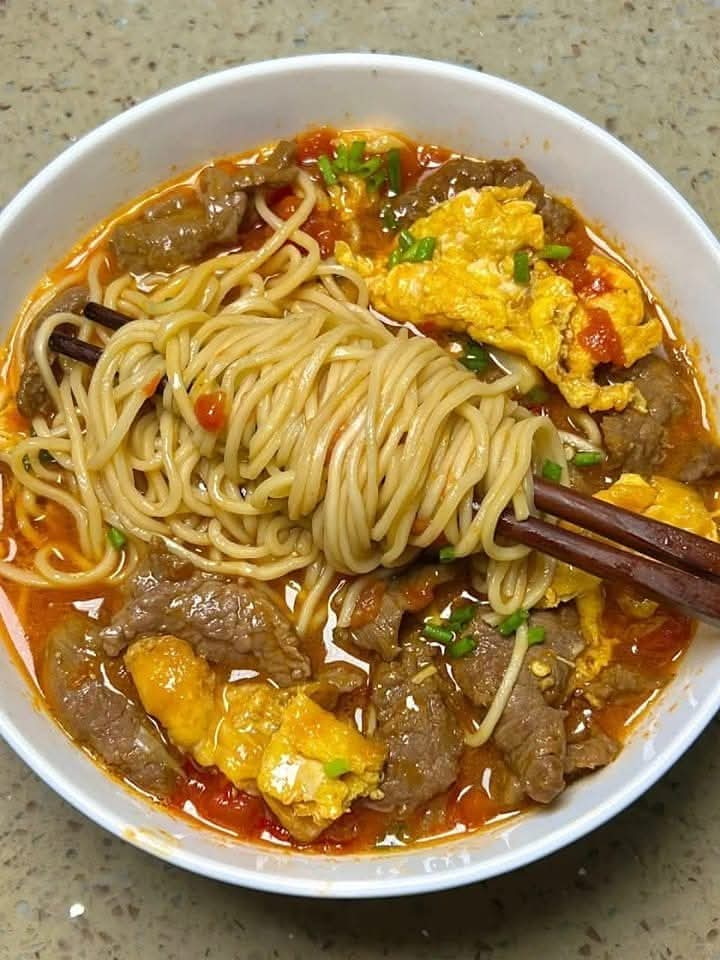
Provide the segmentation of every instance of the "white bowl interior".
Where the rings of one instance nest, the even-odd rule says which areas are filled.
[[[40,175],[0,214],[0,261],[4,266],[5,326],[44,272],[112,210],[161,181],[213,157],[238,152],[317,124],[384,127],[483,156],[520,155],[552,190],[573,198],[586,217],[602,225],[609,239],[620,238],[629,258],[642,268],[670,312],[681,318],[685,336],[703,345],[709,382],[720,363],[720,343],[715,332],[720,249],[709,231],[673,189],[617,141],[579,117],[512,84],[464,69],[411,59],[350,54],[306,57],[233,69],[171,91],[123,114],[69,149]],[[547,854],[605,821],[651,785],[699,734],[720,704],[720,645],[709,628],[700,629],[674,683],[638,729],[615,763],[575,785],[550,809],[498,825],[489,831],[388,855],[348,857],[287,854],[234,842],[156,809],[109,779],[39,710],[37,697],[0,643],[0,670],[3,676],[0,731],[42,778],[88,816],[139,846],[199,873],[259,889],[318,896],[384,896],[438,889],[495,875]]]

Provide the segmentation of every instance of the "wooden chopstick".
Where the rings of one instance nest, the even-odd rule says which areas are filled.
[[[591,539],[533,516],[519,521],[509,509],[500,516],[498,531],[504,536],[580,568],[603,579],[631,583],[644,589],[660,598],[680,606],[691,613],[716,620],[720,618],[720,582],[711,577],[704,578],[696,573],[622,549],[604,541]]]
[[[92,366],[96,365],[102,354],[101,348],[82,340],[56,330],[48,337],[48,344],[51,350],[75,360]]]
[[[132,320],[132,318],[94,301],[89,301],[84,307],[83,312],[86,317],[91,320],[110,329],[118,330],[128,322]]]
[[[535,476],[534,481],[535,504],[539,510],[575,524],[625,546],[674,565],[720,576],[720,544],[663,522],[648,518],[558,484],[553,484]]]

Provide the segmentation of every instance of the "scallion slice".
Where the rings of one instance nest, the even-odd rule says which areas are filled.
[[[402,176],[400,156],[400,150],[396,148],[388,150],[387,157],[387,165],[389,190],[396,195],[400,193],[402,188]]]
[[[398,221],[392,209],[389,205],[386,205],[381,212],[380,217],[384,229],[394,232],[398,229],[399,225]]]
[[[524,623],[528,621],[528,612],[523,609],[519,609],[505,618],[497,627],[499,633],[504,636],[508,636],[512,634]]]
[[[521,284],[528,284],[530,279],[530,259],[528,251],[518,251],[514,254],[513,261],[513,278],[516,283]]]
[[[447,655],[453,659],[457,659],[466,656],[476,648],[477,644],[474,638],[470,635],[466,635],[450,644],[447,649]]]
[[[332,779],[336,779],[351,771],[351,766],[345,758],[339,757],[329,761],[324,764],[324,771],[327,777]]]
[[[478,372],[486,369],[490,361],[490,356],[487,350],[482,346],[473,341],[467,346],[459,361],[467,368],[475,372]]]
[[[556,462],[546,459],[543,464],[542,469],[542,474],[543,478],[551,482],[559,482],[562,477],[562,466]]]
[[[570,246],[558,244],[552,244],[542,247],[536,254],[537,258],[547,260],[565,260],[569,258],[572,252],[572,248]]]
[[[523,399],[526,404],[536,406],[545,403],[549,398],[549,393],[543,386],[537,385],[530,389]]]
[[[450,546],[445,546],[440,549],[438,556],[441,563],[453,562],[456,558],[454,547]]]
[[[364,155],[366,142],[362,140],[356,140],[351,145],[348,152],[348,172],[352,173],[356,172],[358,168],[362,166]]]
[[[587,467],[594,466],[603,462],[604,456],[601,452],[585,451],[578,451],[572,459],[573,464],[578,467]]]
[[[545,628],[542,626],[533,626],[528,629],[527,641],[528,647],[543,643],[545,640]]]
[[[451,643],[454,639],[454,633],[452,629],[435,624],[431,622],[428,622],[423,625],[422,634],[428,639],[447,644]]]
[[[111,526],[107,532],[108,539],[112,547],[117,550],[122,549],[127,540],[126,535],[119,529]]]
[[[320,155],[317,160],[318,166],[325,182],[329,186],[335,185],[337,182],[337,176],[333,168],[331,161],[327,155]]]
[[[476,605],[472,604],[469,604],[456,608],[451,614],[448,621],[453,628],[464,626],[472,620],[476,611]]]

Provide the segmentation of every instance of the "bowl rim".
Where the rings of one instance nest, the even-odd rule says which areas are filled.
[[[414,72],[421,71],[439,80],[453,78],[509,94],[516,100],[556,116],[602,143],[609,153],[650,181],[690,224],[720,268],[720,244],[702,218],[667,180],[632,150],[596,124],[539,93],[508,80],[444,61],[397,55],[349,52],[306,55],[254,62],[220,70],[161,92],[100,124],[64,150],[25,184],[0,213],[0,244],[9,225],[31,200],[88,150],[175,102],[247,77],[260,78],[280,74],[346,67]],[[680,728],[666,749],[638,768],[622,789],[581,816],[516,849],[439,872],[350,880],[323,880],[321,873],[313,880],[221,864],[177,846],[151,850],[159,858],[200,875],[265,892],[317,897],[350,898],[388,897],[438,891],[490,878],[519,868],[551,854],[607,822],[651,787],[695,741],[720,707],[720,683],[692,714],[691,722]],[[0,701],[0,735],[46,784],[84,815],[122,839],[147,852],[141,838],[128,834],[126,822],[103,807],[79,785],[67,778],[60,767],[44,758],[33,742],[10,719]],[[378,854],[368,853],[361,856],[375,860]],[[322,863],[323,854],[313,854]]]

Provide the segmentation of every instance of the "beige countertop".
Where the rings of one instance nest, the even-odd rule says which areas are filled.
[[[507,877],[458,891],[400,901],[341,903],[303,901],[242,891],[181,872],[104,833],[53,794],[4,745],[0,745],[0,960],[294,960],[318,956],[359,960],[387,956],[418,959],[519,960],[589,958],[601,960],[701,960],[720,957],[720,766],[716,753],[720,730],[716,720],[688,755],[651,792],[607,826],[555,856]],[[0,0],[0,202],[4,201],[68,143],[107,118],[159,90],[228,65],[291,54],[342,49],[393,52],[446,59],[513,79],[577,109],[633,147],[678,187],[717,232],[720,228],[720,2],[716,0],[588,0],[584,3],[543,0],[497,3],[474,0],[368,0],[351,4],[330,0],[107,0]]]

